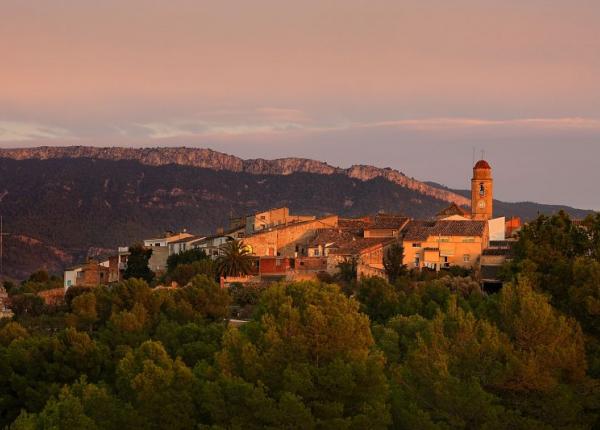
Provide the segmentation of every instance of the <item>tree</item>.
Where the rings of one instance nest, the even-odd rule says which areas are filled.
[[[285,403],[299,415],[309,413],[318,428],[386,428],[389,422],[387,399],[388,393],[381,355],[375,351],[367,317],[358,311],[358,303],[342,294],[337,286],[307,282],[295,283],[284,283],[272,286],[263,293],[253,321],[244,326],[241,331],[231,327],[224,337],[222,351],[216,355],[220,371],[216,387],[234,383],[241,380],[260,390],[263,385],[270,398],[279,405]],[[225,427],[232,427],[235,417],[228,417],[217,404],[210,414],[223,420],[220,424]],[[243,415],[247,416],[249,429],[267,425],[245,408]],[[238,394],[231,393],[224,397],[225,405],[235,401],[241,407]],[[223,395],[223,390],[217,390],[212,395]]]
[[[12,321],[0,328],[0,344],[6,346],[10,345],[11,342],[18,339],[23,339],[28,337],[29,335],[28,331],[21,325],[18,323]]]
[[[223,254],[219,256],[217,260],[217,273],[223,276],[240,276],[249,274],[251,272],[253,260],[249,251],[242,241],[232,240],[225,244],[222,249]]]
[[[191,264],[199,261],[208,259],[208,257],[204,251],[198,248],[193,248],[188,250],[180,252],[181,253],[170,255],[167,259],[167,272],[171,272],[178,266],[184,264]]]
[[[45,307],[44,300],[38,295],[31,293],[27,293],[10,296],[10,307],[17,318],[30,317],[35,317],[41,315]]]
[[[171,292],[174,302],[170,304],[165,304],[165,313],[177,321],[182,322],[194,321],[200,318],[205,318],[213,321],[222,320],[227,317],[231,298],[226,289],[221,288],[219,284],[203,275],[198,275],[192,279],[186,287],[177,289]]]
[[[404,258],[404,250],[403,246],[399,243],[394,243],[387,249],[384,258],[383,263],[386,275],[387,275],[390,283],[394,284],[398,278],[405,274],[406,274],[406,266],[403,262]]]
[[[23,412],[10,428],[16,430],[44,429],[49,428],[60,430],[85,430],[89,429],[108,430],[123,428],[143,428],[143,421],[130,405],[117,399],[106,387],[88,383],[87,378],[83,377],[73,385],[64,387],[57,398],[50,399],[42,411],[37,414],[30,414]]]
[[[357,281],[357,272],[358,260],[355,256],[345,258],[337,264],[339,279],[347,286]]]
[[[179,286],[184,286],[188,284],[192,278],[198,275],[205,275],[214,280],[216,273],[215,263],[209,259],[203,259],[189,264],[178,264],[173,270],[167,274],[166,279],[167,282],[175,281]]]
[[[398,313],[399,295],[393,286],[384,279],[377,277],[372,277],[368,278],[364,278],[358,283],[357,298],[361,304],[361,310],[368,315],[371,320],[375,322],[384,322],[394,315]]]
[[[72,314],[70,313],[72,325],[92,332],[93,324],[98,320],[98,316],[96,308],[96,295],[92,292],[88,292],[77,296],[72,300],[71,304]]]
[[[124,275],[124,279],[136,278],[145,280],[146,282],[150,282],[154,279],[155,273],[149,268],[148,263],[152,253],[152,249],[146,249],[141,245],[136,245],[129,248],[129,255],[127,261],[127,266]]]
[[[144,428],[155,429],[186,429],[193,428],[196,420],[192,394],[194,386],[194,379],[191,371],[180,359],[172,360],[159,342],[146,341],[138,348],[128,353],[118,364],[116,384],[120,395],[124,400],[129,401],[146,421]]]

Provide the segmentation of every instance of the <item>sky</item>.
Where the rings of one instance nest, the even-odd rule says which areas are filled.
[[[50,145],[143,146],[202,146],[248,158],[309,157],[343,167],[361,163],[395,168],[416,179],[435,181],[454,188],[468,188],[473,158],[483,155],[494,168],[496,197],[509,201],[539,201],[600,210],[600,3],[596,0],[312,0],[292,1],[270,0],[168,0],[0,0],[0,147],[24,147]]]

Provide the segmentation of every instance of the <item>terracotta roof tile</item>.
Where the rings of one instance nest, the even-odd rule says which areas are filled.
[[[486,221],[479,221],[467,220],[465,221],[440,220],[436,221],[411,221],[408,225],[405,230],[404,240],[415,241],[424,241],[431,236],[483,236],[486,226]]]

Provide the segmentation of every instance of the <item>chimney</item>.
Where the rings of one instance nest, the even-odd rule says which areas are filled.
[[[216,234],[218,235],[222,235],[224,232],[224,228],[222,227],[218,227],[216,230]]]

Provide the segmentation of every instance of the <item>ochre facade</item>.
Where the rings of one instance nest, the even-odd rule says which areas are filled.
[[[476,220],[488,220],[493,218],[493,184],[492,171],[490,165],[484,160],[480,160],[475,165],[473,169],[473,177],[471,181],[471,219]]]

